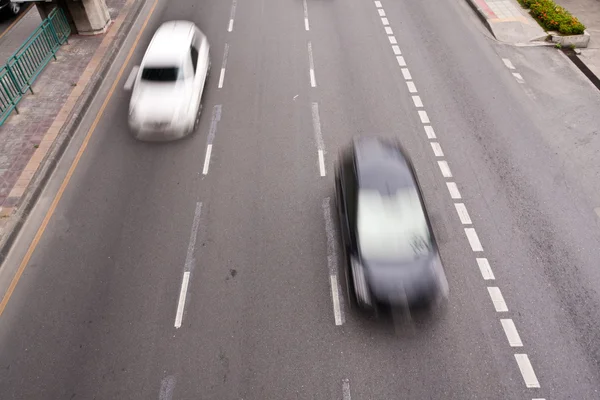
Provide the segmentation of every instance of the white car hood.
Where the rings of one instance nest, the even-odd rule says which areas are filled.
[[[190,93],[184,80],[173,84],[148,84],[144,83],[136,85],[131,99],[130,108],[134,113],[137,119],[144,121],[171,122],[177,115],[181,111],[190,106]]]

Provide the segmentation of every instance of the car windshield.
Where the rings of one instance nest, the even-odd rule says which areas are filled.
[[[416,188],[412,187],[404,187],[389,195],[382,195],[378,190],[364,189],[359,190],[357,224],[359,244],[362,257],[366,260],[377,262],[405,262],[414,260],[428,254],[431,248],[431,239],[425,215]]]
[[[142,72],[141,79],[146,81],[161,82],[172,82],[178,80],[180,75],[180,69],[176,67],[145,67]]]

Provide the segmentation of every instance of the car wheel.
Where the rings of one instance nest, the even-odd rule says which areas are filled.
[[[18,15],[21,9],[21,5],[20,3],[10,2],[10,11],[14,16]]]

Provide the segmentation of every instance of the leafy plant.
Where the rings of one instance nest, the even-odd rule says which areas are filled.
[[[518,0],[523,7],[530,9],[530,13],[546,31],[557,31],[561,34],[566,35],[571,35],[582,34],[586,27],[575,17],[562,7],[557,5],[551,0]]]

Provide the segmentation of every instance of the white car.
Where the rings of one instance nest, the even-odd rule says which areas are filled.
[[[206,36],[190,21],[169,21],[160,26],[151,41],[135,77],[129,110],[129,126],[138,140],[163,141],[179,139],[194,131],[198,123],[203,90],[210,66],[209,46]]]

